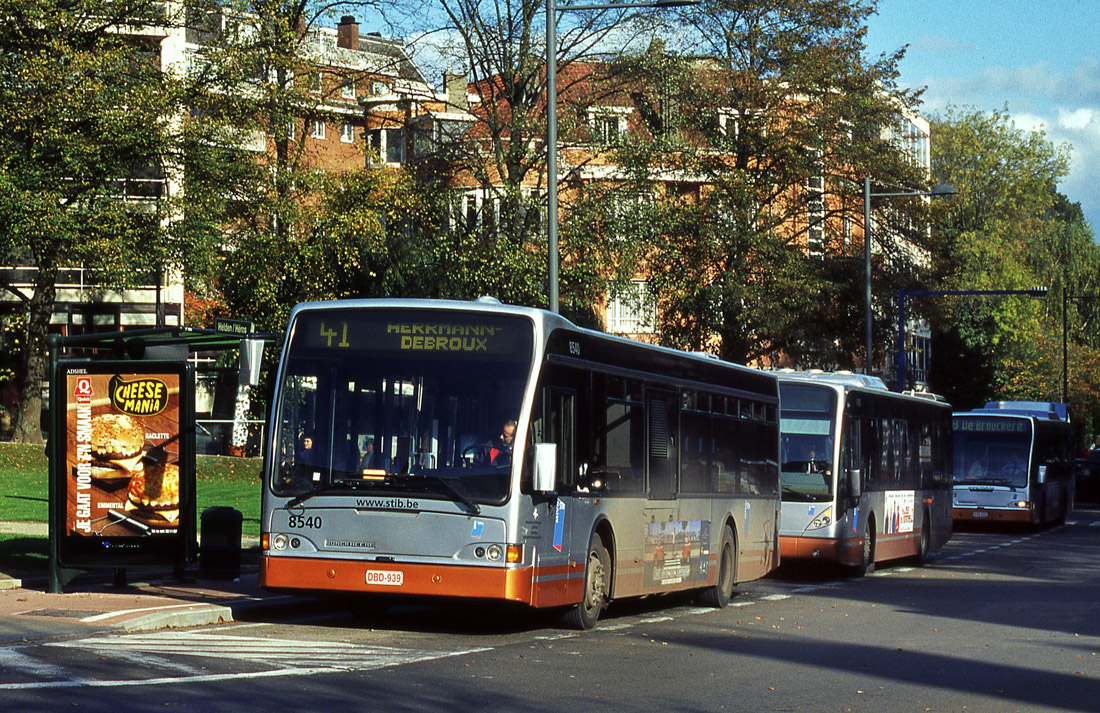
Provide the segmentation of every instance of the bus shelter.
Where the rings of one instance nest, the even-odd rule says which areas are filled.
[[[260,382],[264,348],[280,343],[282,334],[253,332],[250,322],[226,320],[213,330],[188,327],[169,327],[67,336],[50,335],[49,447],[49,590],[57,594],[77,573],[104,568],[114,569],[117,583],[124,583],[126,568],[173,568],[179,577],[198,554],[195,490],[195,368],[191,360],[194,354],[238,350],[238,416],[247,418],[249,390]]]

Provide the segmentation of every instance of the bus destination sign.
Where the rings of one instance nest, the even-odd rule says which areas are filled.
[[[973,418],[953,418],[953,430],[957,432],[976,433],[1028,433],[1030,424],[1027,419],[1019,418],[986,418],[977,417]]]
[[[376,351],[414,355],[449,355],[480,356],[516,354],[527,350],[531,341],[531,326],[521,319],[495,316],[486,318],[475,314],[433,314],[430,319],[397,313],[386,313],[345,315],[338,312],[313,312],[300,315],[295,330],[295,340],[302,339],[307,347],[326,350]]]

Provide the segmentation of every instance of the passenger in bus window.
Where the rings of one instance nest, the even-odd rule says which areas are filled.
[[[315,459],[314,440],[312,434],[303,432],[299,441],[299,452],[297,462],[304,465],[314,465]]]
[[[364,441],[362,453],[359,462],[359,471],[362,472],[368,470],[376,470],[380,468],[373,439],[368,438]]]

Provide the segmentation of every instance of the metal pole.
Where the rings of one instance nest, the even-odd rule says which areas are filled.
[[[556,46],[556,0],[546,0],[546,63],[547,127],[546,131],[547,151],[547,230],[548,252],[548,286],[549,310],[554,313],[559,313],[559,296],[558,273],[559,269],[558,238],[557,145],[557,131]]]
[[[897,392],[905,391],[906,377],[905,327],[904,302],[906,294],[905,289],[899,289],[898,304],[898,335],[897,358]]]
[[[1067,286],[1063,283],[1062,317],[1062,403],[1068,403],[1068,350],[1067,327],[1067,311],[1068,301],[1067,296],[1068,290]]]
[[[871,261],[871,236],[870,213],[871,179],[868,175],[864,180],[863,192],[864,210],[864,309],[865,331],[865,374],[872,375],[872,297],[871,282],[872,278]]]

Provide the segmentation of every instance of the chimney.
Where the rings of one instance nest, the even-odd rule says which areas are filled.
[[[458,111],[464,111],[468,109],[467,90],[468,81],[465,74],[459,74],[445,71],[443,77],[447,96],[448,110],[452,109]]]
[[[337,46],[355,51],[359,50],[359,37],[358,24],[354,16],[349,15],[345,15],[341,18],[337,28]]]

